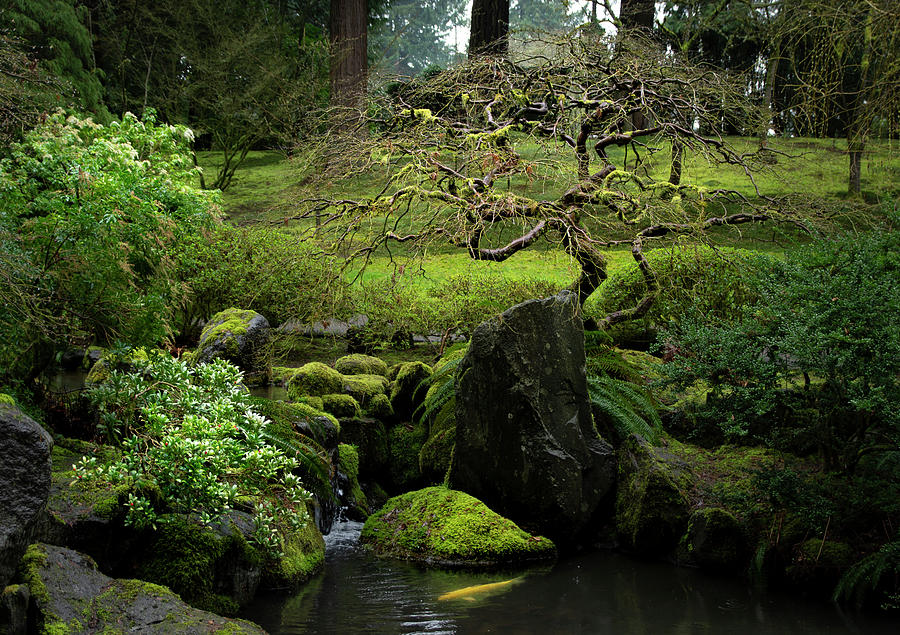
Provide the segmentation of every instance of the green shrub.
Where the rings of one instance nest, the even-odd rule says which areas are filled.
[[[795,434],[800,427],[812,449],[821,452],[830,466],[851,470],[869,453],[900,453],[900,333],[895,320],[900,311],[900,230],[887,230],[876,233],[845,235],[820,240],[786,254],[786,260],[758,278],[753,286],[760,299],[756,312],[745,315],[739,323],[708,323],[701,319],[688,319],[665,336],[674,360],[662,367],[669,379],[684,387],[702,379],[711,387],[706,413],[712,413],[727,436],[744,437],[755,423],[761,426],[757,437],[767,439],[772,432],[765,422],[775,420]]]
[[[103,403],[108,412],[117,411],[131,433],[122,440],[122,459],[104,465],[94,457],[84,457],[74,468],[77,479],[95,479],[112,484],[131,483],[160,492],[162,509],[143,494],[129,494],[126,522],[141,527],[163,525],[176,514],[197,514],[202,523],[210,524],[234,508],[239,499],[254,501],[257,543],[270,554],[280,555],[284,530],[301,529],[308,520],[305,503],[309,496],[293,471],[298,463],[268,441],[267,420],[253,411],[237,368],[221,360],[192,368],[165,355],[153,355],[141,371],[124,375],[114,371],[111,376],[122,381],[109,381],[89,391],[94,403]]]
[[[214,314],[231,306],[238,306],[261,313],[274,327],[290,319],[329,318],[345,310],[345,286],[333,261],[323,255],[311,244],[286,231],[268,228],[238,228],[222,225],[210,231],[199,233],[179,246],[172,256],[178,267],[178,276],[188,290],[179,306],[178,331],[187,336],[192,335],[198,320],[206,320]]]
[[[658,293],[650,309],[643,318],[614,327],[614,333],[619,340],[623,335],[651,331],[666,325],[680,323],[686,313],[693,311],[710,319],[730,321],[740,319],[760,297],[751,282],[759,271],[767,270],[774,263],[772,258],[755,252],[729,248],[714,248],[703,245],[691,245],[648,251],[646,257],[657,279]],[[585,315],[598,320],[613,311],[636,306],[641,299],[647,295],[648,286],[636,263],[632,264],[612,274],[586,302],[584,308]]]
[[[191,131],[181,126],[157,125],[149,111],[142,122],[130,114],[106,126],[57,113],[26,135],[24,142],[11,146],[9,158],[0,161],[0,267],[4,272],[0,279],[0,367],[13,377],[34,376],[75,338],[88,334],[104,344],[118,339],[137,345],[155,345],[174,327],[173,307],[183,291],[170,254],[197,232],[214,226],[217,195],[192,188],[195,171],[190,157]]]

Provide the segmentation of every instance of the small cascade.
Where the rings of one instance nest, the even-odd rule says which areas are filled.
[[[341,553],[356,550],[363,523],[355,521],[349,521],[344,518],[337,521],[332,525],[330,533],[325,537],[326,553],[326,558],[330,555],[337,553]]]

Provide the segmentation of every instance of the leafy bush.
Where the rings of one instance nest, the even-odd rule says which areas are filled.
[[[747,309],[757,301],[759,296],[751,282],[758,271],[765,270],[772,266],[773,258],[754,252],[729,248],[714,248],[704,245],[690,245],[650,251],[645,255],[657,279],[658,291],[652,306],[644,317],[617,327],[614,333],[635,335],[671,324],[678,324],[687,311],[692,310],[711,319],[730,321],[741,318]],[[613,273],[587,301],[584,308],[586,316],[598,319],[613,311],[635,306],[648,292],[647,284],[637,265],[633,264]]]
[[[179,305],[179,332],[190,339],[199,320],[205,320],[219,311],[232,306],[255,310],[265,316],[274,327],[290,319],[329,318],[344,311],[346,289],[334,262],[322,254],[312,245],[287,232],[274,229],[249,229],[220,225],[213,230],[196,235],[181,244],[172,256],[178,266],[178,279],[185,284],[185,293]]]
[[[670,379],[685,387],[701,379],[712,387],[710,404],[725,417],[719,421],[728,436],[744,436],[752,419],[768,418],[776,405],[788,405],[781,419],[792,426],[804,425],[809,439],[832,466],[852,470],[863,456],[875,452],[900,452],[900,333],[895,320],[900,311],[900,230],[886,230],[878,233],[847,235],[821,240],[788,254],[787,260],[760,277],[754,285],[760,298],[757,311],[737,324],[704,324],[702,319],[688,319],[667,334],[668,346],[676,353],[672,362],[664,366]],[[811,411],[813,416],[798,417],[804,411]]]
[[[160,353],[152,356],[140,371],[126,374],[112,371],[112,380],[90,390],[90,398],[106,412],[116,412],[124,431],[122,459],[104,466],[94,457],[84,457],[74,468],[76,479],[92,479],[134,486],[129,495],[126,522],[142,528],[172,521],[172,514],[196,514],[202,523],[211,524],[238,505],[252,503],[255,514],[255,539],[269,554],[280,554],[283,530],[299,530],[308,520],[306,502],[309,496],[293,472],[298,462],[270,441],[266,419],[253,411],[238,368],[221,360],[191,368],[184,363]]]
[[[141,122],[129,114],[107,126],[56,113],[11,148],[10,157],[0,162],[0,295],[5,299],[0,308],[0,365],[12,376],[34,377],[72,337],[86,333],[103,343],[121,339],[138,345],[155,343],[168,334],[178,287],[172,276],[171,248],[198,230],[213,226],[216,196],[190,187],[195,171],[188,151],[193,137],[186,127],[157,125],[149,112]]]

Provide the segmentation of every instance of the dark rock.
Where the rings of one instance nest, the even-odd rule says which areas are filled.
[[[230,633],[265,633],[257,626],[247,621],[228,619],[188,606],[175,594],[165,587],[137,580],[119,580],[110,578],[97,571],[95,563],[88,557],[66,548],[36,543],[30,547],[24,561],[27,581],[31,591],[37,624],[33,626],[41,632],[54,633],[70,632],[211,633],[226,630]]]
[[[31,540],[33,529],[47,501],[50,488],[52,438],[41,426],[14,406],[0,403],[0,481],[0,590],[6,586],[14,574],[21,558]]]
[[[85,358],[86,350],[78,348],[65,351],[60,358],[60,366],[63,370],[70,371],[80,368]]]
[[[25,635],[28,631],[27,612],[30,601],[30,592],[27,585],[21,584],[8,586],[0,592],[0,632],[4,635]]]
[[[525,302],[476,328],[456,376],[456,443],[450,474],[451,485],[483,500],[488,506],[531,531],[543,533],[563,547],[586,529],[615,481],[614,453],[610,445],[599,437],[593,425],[586,384],[583,328],[574,294],[564,292],[555,297]]]
[[[738,572],[745,563],[747,555],[747,539],[743,527],[731,513],[721,508],[706,508],[695,511],[690,517],[687,529],[679,547],[678,561],[713,570]]]
[[[250,375],[264,374],[269,371],[268,346],[270,335],[269,324],[265,317],[253,311],[232,308],[215,314],[203,329],[196,353],[196,362],[201,363],[209,362],[219,357],[233,363]]]
[[[654,447],[637,435],[632,435],[623,444],[618,453],[619,475],[615,517],[618,538],[626,549],[648,556],[660,556],[674,549],[686,528],[689,510],[689,504],[685,494],[692,485],[693,476],[687,463],[664,449]]]

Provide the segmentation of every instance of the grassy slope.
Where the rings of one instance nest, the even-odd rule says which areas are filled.
[[[462,272],[483,271],[509,278],[541,278],[562,286],[570,281],[577,271],[568,256],[550,248],[524,250],[504,263],[473,262],[460,251],[437,246],[421,259],[411,262],[402,257],[393,260],[383,253],[377,255],[361,277],[365,281],[396,276],[403,266],[402,275],[424,285],[430,285]],[[768,147],[791,156],[777,156],[777,162],[757,175],[756,180],[761,192],[769,195],[806,194],[831,198],[845,198],[848,167],[845,140],[817,139],[771,139]],[[239,224],[286,214],[301,191],[296,170],[282,153],[275,151],[256,151],[250,153],[223,196],[224,208],[230,220]],[[897,195],[900,191],[900,161],[895,142],[870,142],[863,164],[863,189],[866,196]],[[684,168],[683,182],[708,187],[732,188],[750,195],[754,194],[752,186],[736,168],[709,165],[700,156],[689,156]],[[776,252],[783,249],[781,237],[768,226],[744,226],[738,230],[722,232],[714,240],[719,243]],[[374,194],[383,183],[383,174],[369,173],[332,184],[323,195],[362,196]],[[547,174],[548,178],[530,183],[514,179],[508,186],[514,192],[540,198],[553,198],[569,179],[566,174],[558,180]],[[648,163],[650,174],[663,179],[668,171],[669,152],[663,149]],[[609,251],[610,272],[632,260],[626,250]],[[200,165],[208,171],[214,170],[217,156],[213,153],[199,153]],[[750,152],[757,148],[757,139],[731,139],[738,149]],[[541,148],[526,144],[520,149],[524,158],[543,159]],[[564,172],[575,169],[564,160],[553,169]],[[615,149],[611,158],[616,161],[623,149]]]

